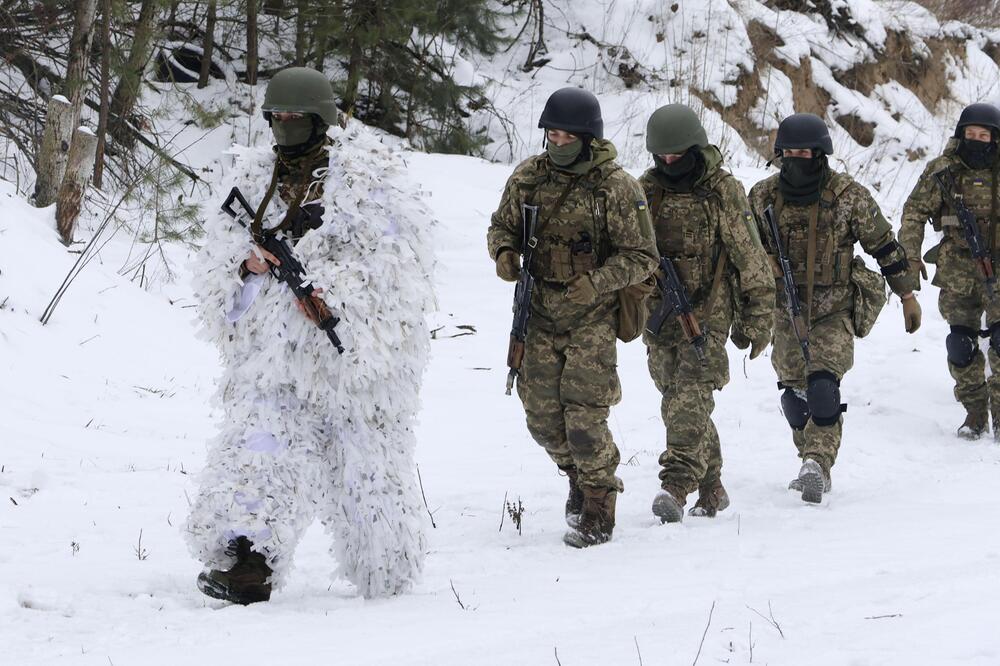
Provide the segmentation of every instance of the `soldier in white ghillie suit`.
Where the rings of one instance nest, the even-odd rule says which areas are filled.
[[[339,575],[351,581],[365,597],[392,595],[407,590],[420,575],[425,548],[424,525],[413,461],[418,392],[429,349],[425,312],[433,309],[431,219],[398,153],[356,122],[347,131],[339,128],[331,86],[321,73],[304,67],[280,71],[268,85],[263,109],[277,144],[274,151],[237,147],[234,183],[258,211],[251,225],[259,238],[284,238],[314,289],[301,303],[287,285],[272,275],[277,258],[253,242],[249,231],[221,212],[208,220],[195,280],[204,334],[220,347],[225,370],[216,397],[224,415],[221,431],[212,443],[186,529],[191,552],[208,567],[198,578],[199,589],[207,595],[245,604],[270,599],[272,586],[281,587],[290,569],[296,544],[316,516],[331,535]],[[334,330],[342,343],[342,354],[316,323],[318,308],[340,319]]]

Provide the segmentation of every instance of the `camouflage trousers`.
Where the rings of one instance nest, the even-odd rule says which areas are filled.
[[[525,355],[517,389],[525,410],[528,430],[534,440],[542,446],[559,467],[577,467],[579,484],[590,487],[624,489],[615,473],[621,457],[607,424],[610,408],[621,400],[621,389],[617,372],[616,326],[613,314],[596,322],[571,329],[563,333],[552,333],[530,325],[525,347]]]
[[[662,486],[680,490],[686,494],[693,492],[702,483],[718,480],[721,476],[722,458],[719,436],[711,417],[715,406],[713,392],[722,388],[729,381],[728,358],[725,348],[726,336],[719,333],[707,333],[705,348],[706,364],[702,367],[691,344],[683,339],[666,339],[663,335],[655,337],[646,333],[648,369],[657,389],[662,394],[661,415],[666,428],[666,448],[659,458],[660,469],[659,476]]]
[[[954,391],[955,399],[964,406],[967,412],[984,414],[991,408],[995,430],[1000,416],[1000,357],[993,347],[985,356],[977,341],[972,361],[967,367],[959,368],[948,361],[948,367],[955,384]],[[950,325],[967,327],[978,332],[982,327],[984,312],[987,325],[1000,321],[1000,308],[991,305],[983,287],[976,283],[966,285],[968,291],[960,291],[950,288],[942,287],[939,294],[938,307],[942,316]],[[991,374],[988,379],[985,374],[986,355],[989,359]]]
[[[836,313],[813,323],[809,331],[809,346],[811,361],[807,368],[800,346],[784,309],[775,310],[775,324],[771,360],[781,385],[793,389],[803,398],[806,394],[808,374],[824,370],[832,373],[840,381],[854,364],[854,329],[848,313]],[[803,429],[792,429],[793,440],[800,458],[811,458],[820,464],[827,473],[835,463],[842,437],[843,415],[835,424],[827,426],[819,426],[810,418]]]

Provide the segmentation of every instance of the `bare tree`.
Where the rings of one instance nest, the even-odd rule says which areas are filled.
[[[131,146],[136,133],[129,131],[128,124],[140,94],[145,67],[151,56],[154,36],[156,29],[156,21],[158,4],[157,0],[142,0],[138,19],[134,30],[132,46],[121,76],[110,103],[110,134],[119,142],[127,146]]]
[[[107,133],[110,97],[110,55],[111,51],[110,30],[112,7],[112,0],[101,0],[100,45],[101,50],[100,59],[99,114],[97,133],[97,141],[93,180],[95,186],[99,189],[103,187],[104,157]]]
[[[55,199],[61,183],[74,130],[78,124],[87,85],[87,68],[93,36],[93,25],[96,12],[97,0],[80,0],[75,6],[67,72],[61,92],[68,101],[68,106],[62,104],[61,100],[50,101],[49,109],[52,113],[48,116],[43,134],[42,150],[38,154],[36,169],[37,176],[34,197],[37,207],[49,206]]]
[[[247,39],[246,72],[247,83],[251,85],[256,85],[257,81],[258,63],[258,13],[257,0],[247,0]]]
[[[202,46],[202,54],[201,65],[197,87],[204,88],[208,85],[211,70],[212,58],[214,50],[214,34],[217,15],[217,0],[209,0],[208,4],[205,31]]]

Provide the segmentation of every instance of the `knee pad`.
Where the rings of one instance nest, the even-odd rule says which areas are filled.
[[[965,368],[972,364],[978,347],[977,342],[977,332],[968,326],[952,325],[951,330],[946,339],[946,345],[948,361],[957,368]],[[994,339],[1000,337],[1000,333],[992,333],[991,338],[991,344],[995,351],[999,348],[995,345],[1000,344],[999,338],[995,344]]]
[[[784,388],[781,398],[781,407],[784,415],[790,426],[795,430],[800,430],[804,429],[808,421],[810,414],[809,407],[806,399],[804,398],[792,388],[779,384],[779,388]]]
[[[814,423],[819,426],[830,426],[835,424],[839,419],[841,413],[846,410],[840,401],[841,397],[838,378],[831,372],[823,370],[811,373],[807,379],[807,403]]]
[[[988,331],[991,349],[1000,357],[1000,322],[996,322],[989,326]]]

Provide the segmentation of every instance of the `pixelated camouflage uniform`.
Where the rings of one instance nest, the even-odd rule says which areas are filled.
[[[898,295],[912,291],[918,281],[917,273],[909,268],[904,250],[896,241],[893,230],[868,190],[845,174],[828,170],[819,203],[812,205],[784,203],[779,191],[779,178],[776,174],[754,185],[749,194],[750,203],[761,225],[760,230],[771,255],[776,279],[781,280],[770,233],[764,226],[762,212],[770,205],[774,205],[779,228],[792,268],[807,327],[811,361],[807,366],[785,308],[785,297],[782,287],[776,290],[772,361],[782,389],[792,389],[805,406],[809,376],[815,373],[831,373],[838,384],[853,365],[855,292],[851,274],[865,270],[862,259],[855,257],[855,243],[860,242],[865,252],[876,259],[892,291]],[[813,414],[802,428],[793,427],[793,440],[800,457],[815,459],[828,477],[841,443],[843,416],[838,412],[833,423],[818,425]],[[807,274],[810,216],[816,211],[814,283],[812,299],[807,298]]]
[[[986,414],[992,405],[994,430],[1000,418],[1000,357],[992,346],[989,355],[991,374],[988,381],[985,376],[985,358],[977,342],[984,314],[989,328],[1000,322],[1000,306],[990,301],[956,215],[945,199],[932,175],[949,168],[954,176],[958,195],[977,217],[984,242],[992,246],[994,263],[1000,249],[1000,235],[995,228],[1000,200],[997,189],[998,179],[989,169],[974,170],[968,167],[956,153],[959,141],[951,139],[942,155],[929,162],[904,205],[899,238],[909,258],[919,259],[927,220],[931,221],[934,230],[943,234],[941,243],[928,252],[928,263],[937,264],[932,284],[940,288],[938,306],[942,316],[955,330],[968,334],[976,343],[969,365],[960,368],[948,360],[949,370],[955,382],[954,395],[970,414]]]
[[[498,208],[492,216],[487,238],[489,255],[495,259],[503,249],[521,249],[522,224],[521,203],[539,205],[539,233],[531,270],[536,280],[522,370],[516,387],[525,409],[528,431],[560,468],[577,467],[580,486],[622,490],[621,482],[614,474],[621,457],[606,423],[610,407],[620,401],[621,391],[617,371],[616,333],[619,289],[645,280],[656,267],[655,243],[644,196],[637,182],[614,162],[617,152],[609,141],[593,140],[591,161],[562,169],[555,167],[544,153],[521,162],[508,181]],[[566,299],[566,283],[579,274],[588,274],[598,294],[597,302],[583,307]],[[553,209],[565,190],[567,194],[558,210]]]
[[[672,260],[683,282],[706,340],[705,348],[706,364],[703,368],[676,318],[670,316],[657,335],[644,331],[650,374],[662,395],[661,414],[667,430],[667,448],[660,458],[660,482],[686,495],[702,484],[708,486],[720,479],[722,459],[719,436],[711,417],[715,405],[713,391],[722,389],[729,382],[729,364],[725,346],[735,314],[739,313],[741,332],[751,338],[771,332],[775,282],[741,183],[721,167],[723,158],[716,147],[701,148],[705,163],[704,174],[689,192],[669,191],[669,182],[653,167],[639,179],[650,205],[659,254]],[[657,289],[647,303],[650,314],[660,306],[661,299]],[[726,262],[715,285],[720,260]]]

